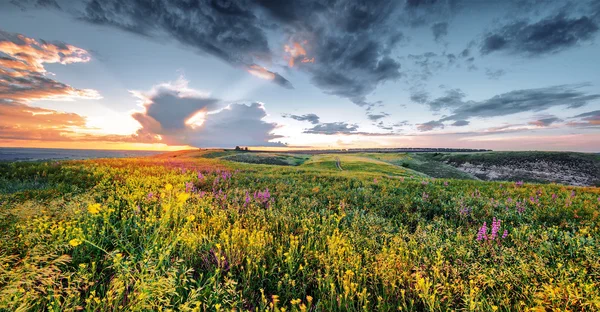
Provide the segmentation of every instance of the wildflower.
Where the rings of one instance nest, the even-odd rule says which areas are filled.
[[[99,213],[101,209],[101,205],[97,203],[93,204],[90,204],[88,207],[88,211],[90,214],[94,215]]]
[[[460,214],[464,216],[469,215],[471,213],[472,209],[469,207],[467,207],[463,206],[460,210]]]
[[[185,192],[190,192],[194,191],[195,187],[193,183],[191,182],[186,182],[185,185]]]
[[[576,196],[576,194],[575,190],[572,190],[571,195],[572,198]]]
[[[147,199],[152,199],[154,195],[153,192],[149,192],[147,195]]]
[[[487,225],[485,221],[482,226],[480,228],[477,235],[477,241],[487,240]]]
[[[171,191],[173,188],[172,184],[168,183],[167,185],[166,183],[165,189],[167,192]]]
[[[177,196],[177,201],[181,204],[185,203],[188,199],[189,199],[190,195],[186,193],[179,193]]]
[[[552,195],[552,200],[556,200],[557,196],[554,192]],[[599,199],[600,201],[600,196]]]
[[[248,205],[249,204],[251,199],[249,195],[248,191],[246,191],[245,200],[245,205]]]
[[[204,179],[204,175],[200,172],[198,172],[198,176],[197,174],[198,180],[203,180]]]
[[[79,238],[74,238],[69,241],[69,244],[74,247],[76,247],[82,243],[82,240],[78,239]]]
[[[374,178],[374,183],[377,184],[378,182],[377,178]]]
[[[515,182],[515,186],[518,187],[520,187],[524,185],[524,183],[522,180],[520,181]]]
[[[502,236],[502,239],[505,239],[508,235],[508,231],[505,229]]]
[[[187,221],[189,222],[193,222],[195,220],[195,216],[194,215],[190,215],[186,217]]]
[[[443,185],[446,186],[450,185],[449,184],[448,181],[444,181]]]
[[[490,239],[493,240],[497,237],[497,234],[500,228],[501,221],[498,218],[497,220],[494,216],[492,224],[491,235]]]

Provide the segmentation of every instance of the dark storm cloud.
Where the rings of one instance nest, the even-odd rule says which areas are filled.
[[[311,113],[309,114],[299,115],[285,114],[281,115],[285,118],[290,118],[299,121],[307,121],[313,124],[318,124],[320,119],[316,114]]]
[[[242,1],[211,1],[207,0],[193,1],[174,1],[160,0],[149,3],[142,1],[94,0],[88,2],[81,18],[92,23],[112,26],[145,36],[159,38],[173,38],[185,45],[215,56],[235,66],[240,65],[246,67],[256,63],[271,62],[282,53],[283,47],[269,45],[266,33],[274,29],[283,31],[291,43],[307,44],[301,62],[289,62],[312,76],[312,82],[327,93],[350,99],[354,104],[370,107],[374,104],[365,98],[380,84],[400,77],[400,64],[389,55],[403,36],[393,18],[402,10],[393,0],[378,1],[342,0],[333,1],[315,0],[286,2],[254,0]],[[278,74],[273,81],[283,86],[291,86],[290,82]],[[293,55],[294,60],[300,56]]]
[[[448,23],[444,22],[439,22],[441,23],[436,23],[431,26],[431,29],[433,34],[436,41],[439,41],[448,34]]]
[[[600,94],[590,94],[580,89],[589,86],[586,84],[579,84],[575,85],[563,85],[534,89],[516,90],[501,94],[482,101],[464,101],[465,95],[458,89],[448,90],[445,96],[426,102],[432,111],[437,111],[443,108],[449,110],[451,114],[443,118],[418,125],[417,130],[426,131],[444,127],[444,122],[453,121],[455,126],[461,126],[471,118],[485,118],[503,116],[526,112],[539,112],[553,107],[562,106],[569,108],[576,108],[581,107],[593,101],[600,99]],[[540,124],[547,125],[560,121],[550,116],[537,121],[536,125]],[[587,116],[574,116],[579,118]]]
[[[598,24],[591,18],[586,16],[576,17],[570,17],[563,13],[546,18],[534,23],[526,21],[515,21],[491,32],[485,35],[485,37],[480,48],[481,54],[487,54],[495,52],[502,51],[512,54],[524,55],[530,57],[557,52],[569,48],[573,47],[582,42],[591,40],[598,31]]]
[[[88,2],[80,19],[97,24],[117,27],[135,33],[151,37],[158,37],[167,36],[173,38],[186,45],[215,56],[233,64],[252,64],[254,55],[258,58],[268,58],[271,52],[264,32],[259,26],[260,22],[248,6],[244,4],[231,1],[210,1],[206,0],[196,1],[172,1],[160,0],[149,2],[143,1],[93,0]]]
[[[10,3],[24,10],[29,7],[33,6],[38,8],[43,7],[51,8],[60,10],[61,8],[58,3],[54,0],[11,0]]]
[[[494,117],[507,115],[524,112],[538,112],[556,106],[565,106],[568,108],[575,108],[580,107],[594,100],[600,99],[600,94],[588,94],[580,89],[588,85],[583,84],[577,85],[561,85],[544,88],[517,90],[498,95],[483,101],[468,101],[452,110],[452,115],[441,120],[465,120],[474,117]],[[455,101],[454,105],[461,104]]]

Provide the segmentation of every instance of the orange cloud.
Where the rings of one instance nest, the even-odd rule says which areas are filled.
[[[101,98],[97,91],[89,89],[77,89],[47,77],[44,63],[54,63],[67,64],[90,61],[90,55],[86,50],[63,43],[51,43],[42,40],[38,41],[19,34],[14,34],[0,31],[0,50],[5,56],[0,57],[0,98],[21,102],[29,102],[34,100],[51,99],[71,99],[75,98],[92,99]]]
[[[284,51],[290,55],[285,57],[288,59],[288,67],[294,67],[296,59],[300,59],[300,63],[314,63],[314,57],[310,58],[307,57],[307,53],[305,49],[299,42],[294,42],[290,45],[284,45]],[[307,44],[307,40],[302,43]]]
[[[267,80],[274,80],[275,78],[275,74],[265,68],[255,64],[250,66],[247,69],[248,72],[254,76]]]

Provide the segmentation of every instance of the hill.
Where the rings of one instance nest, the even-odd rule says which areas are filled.
[[[126,310],[235,311],[379,311],[470,310],[474,311],[557,310],[591,311],[600,309],[600,243],[600,188],[557,185],[430,178],[409,168],[430,162],[418,155],[374,155],[370,154],[318,155],[286,166],[237,162],[287,158],[294,161],[296,156],[240,154],[214,150],[173,153],[148,158],[69,161],[0,163],[0,310],[107,311]],[[445,167],[430,172],[445,174],[453,171]]]

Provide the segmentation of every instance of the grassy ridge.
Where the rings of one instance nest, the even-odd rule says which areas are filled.
[[[356,171],[352,162],[365,159],[340,156],[344,171],[330,170],[331,158],[314,158],[299,167],[258,166],[203,158],[179,157],[63,162],[55,167],[48,163],[25,163],[0,171],[7,181],[34,181],[52,173],[44,189],[0,191],[0,310],[27,310],[203,310],[342,311],[355,310],[490,310],[513,311],[533,309],[600,310],[599,217],[600,189],[561,186],[418,178],[403,168],[372,159],[372,172]]]

